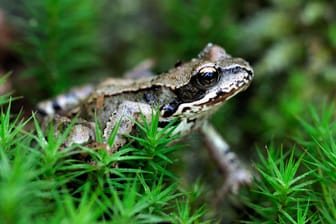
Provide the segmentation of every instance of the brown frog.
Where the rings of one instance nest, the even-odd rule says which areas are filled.
[[[199,57],[193,59],[188,62],[179,64],[167,72],[156,76],[150,76],[134,79],[127,78],[123,79],[110,78],[95,86],[88,85],[59,96],[53,100],[41,102],[38,106],[38,111],[45,116],[54,119],[56,114],[62,114],[56,120],[67,121],[76,114],[82,121],[75,124],[66,142],[69,145],[74,143],[85,144],[95,139],[95,119],[97,120],[103,134],[104,140],[106,142],[116,124],[120,121],[120,127],[111,151],[117,150],[129,140],[123,135],[132,133],[135,126],[134,122],[142,115],[149,121],[154,110],[160,109],[159,127],[163,127],[173,120],[177,118],[175,133],[186,135],[195,129],[200,131],[212,156],[221,170],[227,174],[226,188],[236,192],[239,185],[250,182],[252,177],[249,171],[244,169],[234,154],[226,143],[207,120],[225,102],[249,86],[254,76],[252,67],[244,60],[240,58],[234,58],[227,54],[224,49],[217,45],[209,44],[200,52]]]

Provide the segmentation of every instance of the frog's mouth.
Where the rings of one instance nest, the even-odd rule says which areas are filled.
[[[237,94],[237,93],[241,92],[237,90],[237,91],[226,93],[221,92],[217,92],[217,97],[209,99],[210,100],[204,103],[196,105],[198,106],[209,106],[213,105],[226,101]]]
[[[189,116],[192,114],[199,114],[199,113],[211,110],[211,108],[218,108],[215,106],[219,105],[224,102],[233,97],[240,92],[244,90],[249,86],[245,85],[240,88],[234,89],[229,92],[220,91],[222,90],[217,91],[216,95],[211,98],[205,99],[207,98],[203,98],[202,97],[201,102],[197,103],[193,102],[189,103],[181,103],[176,106],[176,110],[172,113],[172,115],[176,115],[189,114]]]
[[[225,90],[220,89],[216,91],[216,93],[214,97],[210,98],[205,102],[198,104],[196,105],[201,107],[204,106],[209,107],[209,106],[218,104],[226,101],[233,97],[240,92],[244,91],[250,86],[252,79],[253,75],[250,75],[250,74],[245,77],[244,81],[239,81],[229,90],[225,89]]]

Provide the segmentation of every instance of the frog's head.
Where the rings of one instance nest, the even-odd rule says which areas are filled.
[[[204,50],[199,54],[199,58],[192,60],[188,66],[193,68],[190,71],[190,75],[185,83],[174,90],[177,97],[175,101],[170,104],[163,107],[161,112],[163,117],[174,116],[187,116],[192,117],[203,116],[203,113],[208,113],[215,110],[223,103],[248,87],[253,79],[253,70],[249,64],[244,60],[240,58],[233,58],[226,53],[224,49],[216,45],[208,44]]]

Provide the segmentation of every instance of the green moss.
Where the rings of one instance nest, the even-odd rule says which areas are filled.
[[[237,149],[249,159],[256,157],[256,146],[265,154],[264,146],[274,142],[268,149],[269,156],[260,160],[267,160],[271,155],[276,164],[261,163],[260,169],[275,178],[273,171],[280,164],[279,157],[287,160],[293,156],[293,164],[300,158],[299,168],[294,176],[299,176],[308,171],[310,180],[317,181],[307,188],[315,190],[317,194],[307,195],[308,200],[297,203],[289,203],[289,209],[276,210],[279,216],[272,214],[273,219],[280,223],[289,223],[320,220],[331,223],[335,216],[331,190],[324,183],[334,186],[334,182],[325,182],[324,177],[332,174],[325,171],[332,168],[333,161],[329,161],[333,147],[329,137],[324,136],[327,131],[325,126],[333,124],[333,120],[327,120],[324,112],[319,116],[323,125],[309,119],[309,104],[314,108],[322,108],[322,100],[331,101],[335,98],[336,68],[335,4],[327,1],[301,1],[278,0],[266,1],[254,0],[242,3],[237,1],[229,0],[158,1],[150,0],[82,1],[78,4],[68,0],[24,1],[4,0],[3,8],[9,16],[10,25],[19,25],[14,27],[19,34],[14,44],[20,53],[14,56],[21,62],[12,67],[6,65],[6,69],[13,70],[13,85],[16,93],[24,94],[26,100],[34,101],[62,91],[82,81],[97,81],[97,75],[104,71],[105,76],[119,76],[145,58],[154,58],[158,64],[154,70],[161,72],[173,67],[174,63],[180,59],[184,61],[196,56],[206,43],[211,42],[221,45],[232,55],[242,57],[251,63],[255,70],[255,79],[247,91],[230,100],[214,117],[212,121],[234,149]],[[149,150],[144,152],[128,149],[116,157],[111,158],[90,151],[92,157],[101,165],[99,173],[94,167],[68,161],[67,168],[81,170],[81,174],[93,173],[100,174],[109,171],[107,164],[134,152],[140,161],[141,169],[150,166],[153,173],[157,174],[166,170],[165,164],[174,158],[166,157],[165,152],[159,151],[155,154]],[[64,164],[58,161],[66,155],[56,152],[61,140],[54,139],[51,133],[43,133],[37,140],[39,148],[50,149],[44,152],[44,162],[50,164],[48,175],[55,175]],[[3,146],[17,148],[16,143],[26,138],[15,127],[20,127],[20,117],[8,119],[8,111],[3,109]],[[175,222],[186,220],[190,211],[197,211],[187,204],[173,204],[180,209],[176,213],[182,215],[182,219],[174,218]],[[208,190],[214,192],[217,175],[213,166],[211,171],[206,170],[209,181],[203,183]],[[29,74],[37,85],[29,85],[28,92],[19,92],[28,87],[15,79],[18,74]],[[196,149],[179,151],[182,157],[201,156],[203,148],[196,144]],[[76,203],[68,202],[68,211],[63,210],[55,215],[55,222],[59,221],[64,214],[79,208]],[[134,177],[127,187],[142,194],[145,188],[140,184],[133,186]],[[260,198],[269,203],[270,198],[257,195],[254,204],[262,204]],[[296,119],[304,120],[313,127],[300,126]],[[40,212],[36,211],[27,211],[27,217],[33,217]],[[151,144],[154,138],[153,132],[150,138],[141,143]],[[51,178],[45,186],[49,186],[60,179]],[[7,104],[8,95],[0,99],[0,104]],[[6,156],[14,162],[17,155],[11,153]],[[122,193],[114,196],[115,201],[122,201]],[[196,164],[213,163],[202,158]],[[269,189],[272,180],[265,180],[264,186]],[[313,166],[306,161],[315,164],[316,170],[311,172],[308,168]],[[151,157],[159,160],[152,163],[144,158]],[[232,200],[227,200],[224,209],[231,208],[230,204]],[[97,191],[90,183],[87,191]],[[184,176],[197,176],[193,170]],[[43,140],[43,135],[47,135],[49,146]],[[63,195],[56,206],[62,207]],[[68,175],[76,180],[77,172]],[[312,161],[313,157],[324,158],[318,161]],[[18,198],[32,197],[18,194]],[[25,148],[31,149],[29,144],[23,144]],[[115,172],[119,175],[125,175],[123,171]],[[212,200],[214,193],[209,196],[208,202]],[[283,154],[275,154],[282,148]],[[27,166],[43,166],[34,163]],[[317,199],[326,204],[315,203]],[[115,194],[113,188],[108,195]],[[323,161],[328,161],[329,169]],[[25,183],[30,183],[32,179],[27,179]],[[155,216],[150,220],[160,220]],[[53,209],[57,204],[51,202]],[[47,206],[48,213],[53,210]],[[317,139],[308,139],[312,135]],[[242,214],[240,209],[235,214]],[[265,217],[272,213],[265,212]],[[304,183],[306,177],[299,181]],[[89,195],[87,201],[93,200]],[[99,214],[99,210],[91,214]],[[87,218],[93,220],[96,216]],[[325,143],[318,141],[324,139]],[[17,151],[11,150],[5,153]]]

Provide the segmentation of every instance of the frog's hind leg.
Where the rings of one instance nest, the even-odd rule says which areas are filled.
[[[231,151],[227,143],[223,139],[211,125],[205,122],[205,125],[201,128],[201,132],[206,143],[209,151],[211,155],[218,165],[221,171],[226,174],[226,179],[222,189],[221,190],[220,195],[224,195],[226,193],[230,190],[236,194],[240,186],[246,184],[250,184],[252,180],[252,175],[250,171],[245,169],[242,164],[238,159],[235,153]]]
[[[65,114],[69,111],[75,108],[85,99],[92,93],[94,89],[94,85],[86,85],[84,86],[76,87],[72,89],[68,92],[64,94],[59,95],[53,99],[46,100],[39,103],[38,104],[36,108],[39,115],[44,116],[52,116],[56,114],[64,115]]]

